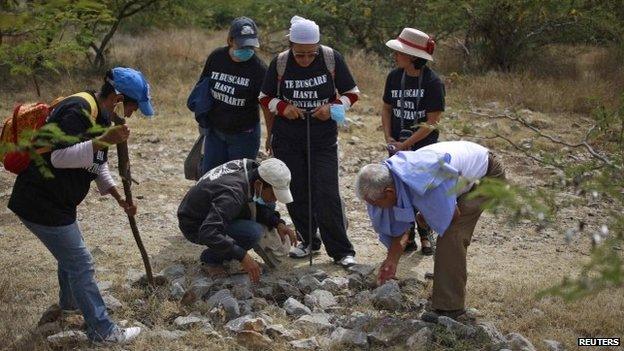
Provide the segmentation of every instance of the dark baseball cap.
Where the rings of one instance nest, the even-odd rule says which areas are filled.
[[[254,21],[247,17],[240,17],[233,20],[231,24],[229,32],[229,36],[234,39],[235,42],[238,47],[260,47],[258,37],[258,32],[257,27]]]

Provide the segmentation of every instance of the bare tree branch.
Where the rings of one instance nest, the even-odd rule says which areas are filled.
[[[591,133],[596,128],[595,124],[587,131],[585,137],[581,142],[575,143],[570,143],[545,133],[540,129],[532,125],[520,116],[512,116],[508,114],[504,114],[490,115],[490,114],[473,111],[467,111],[468,113],[480,116],[496,119],[500,119],[505,118],[519,123],[531,130],[539,136],[548,140],[554,143],[572,148],[577,148],[582,147],[586,149],[591,156],[601,161],[605,164],[618,170],[622,170],[622,166],[614,163],[612,160],[600,154],[589,144],[588,139]]]

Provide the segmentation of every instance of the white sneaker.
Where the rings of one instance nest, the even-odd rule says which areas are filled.
[[[117,327],[108,337],[103,340],[106,343],[110,343],[125,344],[130,342],[137,338],[142,331],[140,327],[136,327],[122,328]]]
[[[354,256],[348,255],[339,260],[335,261],[335,264],[342,266],[343,268],[347,268],[356,264],[356,262]]]
[[[301,258],[308,257],[311,252],[314,256],[314,254],[318,254],[320,252],[320,248],[315,250],[313,249],[311,250],[309,245],[305,246],[303,243],[299,243],[296,247],[290,249],[289,256],[292,258]]]

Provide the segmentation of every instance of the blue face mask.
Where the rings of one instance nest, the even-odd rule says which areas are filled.
[[[262,186],[260,190],[258,193],[254,193],[253,200],[255,202],[258,204],[266,206],[271,206],[275,204],[271,203],[267,203],[259,194],[263,193],[262,192]]]
[[[236,58],[241,61],[246,61],[250,59],[255,53],[254,49],[248,48],[243,48],[241,49],[237,49],[233,50],[233,56]]]

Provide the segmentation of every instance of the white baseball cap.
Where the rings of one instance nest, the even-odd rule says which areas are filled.
[[[287,166],[280,160],[276,158],[270,158],[261,162],[258,169],[259,176],[265,181],[271,185],[277,201],[286,204],[293,202],[293,198],[290,189],[291,173]]]

